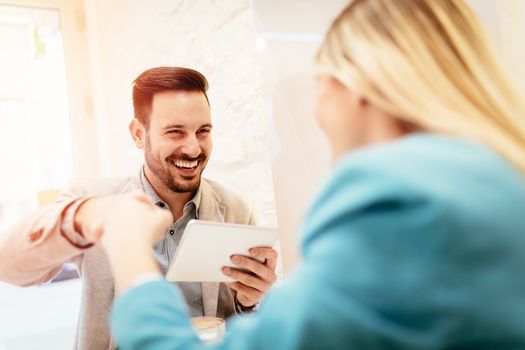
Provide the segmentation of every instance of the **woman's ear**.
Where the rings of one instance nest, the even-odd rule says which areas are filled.
[[[369,104],[368,100],[361,94],[359,93],[354,93],[354,98],[355,98],[357,102],[360,107],[367,107]]]
[[[132,138],[137,147],[140,149],[144,148],[145,128],[144,126],[138,119],[134,118],[130,123],[129,128]]]

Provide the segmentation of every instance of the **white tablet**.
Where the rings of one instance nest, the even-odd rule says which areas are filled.
[[[249,256],[249,249],[256,247],[272,247],[276,244],[278,235],[276,229],[259,227],[250,225],[233,224],[196,220],[190,220],[186,227],[172,262],[166,275],[166,279],[170,281],[183,282],[197,281],[202,282],[228,282],[233,280],[222,273],[221,268],[225,266],[235,267],[230,260],[230,256],[234,254]]]

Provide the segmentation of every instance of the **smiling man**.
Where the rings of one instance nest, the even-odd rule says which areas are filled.
[[[90,178],[78,179],[62,193],[58,201],[26,218],[0,236],[0,280],[23,286],[45,283],[58,273],[65,262],[75,263],[83,279],[82,299],[77,338],[76,349],[114,349],[107,323],[107,316],[116,293],[112,276],[106,254],[99,244],[109,209],[142,191],[158,206],[170,211],[174,219],[163,238],[155,247],[155,256],[161,271],[165,274],[181,239],[182,233],[189,220],[196,219],[245,224],[256,224],[251,210],[240,198],[219,184],[200,177],[212,151],[212,127],[209,101],[206,93],[208,86],[206,78],[195,70],[179,67],[160,67],[145,71],[135,80],[133,88],[133,103],[135,118],[131,121],[129,129],[136,146],[144,151],[144,164],[134,176],[123,178]],[[254,259],[234,256],[231,261],[246,273],[236,269],[226,269],[223,271],[237,281],[226,285],[217,283],[178,283],[192,316],[215,316],[226,318],[235,313],[253,310],[276,279],[275,271],[277,252],[269,248],[257,248],[251,252]],[[122,242],[122,251],[126,252],[126,242]],[[264,264],[254,258],[263,258]]]

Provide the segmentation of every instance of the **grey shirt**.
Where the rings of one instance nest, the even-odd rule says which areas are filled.
[[[201,196],[201,188],[199,187],[193,198],[184,205],[182,217],[170,225],[166,232],[164,238],[155,245],[154,250],[155,256],[163,275],[165,275],[170,265],[183,234],[185,228],[188,222],[192,219],[198,219],[198,212]],[[202,284],[199,282],[176,282],[183,294],[192,317],[204,315],[202,292]],[[147,195],[157,206],[169,210],[168,206],[157,194],[145,176],[143,169],[141,172],[141,183]]]

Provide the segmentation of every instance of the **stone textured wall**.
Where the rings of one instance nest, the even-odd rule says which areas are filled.
[[[144,0],[122,1],[92,0],[86,2],[86,21],[90,48],[94,89],[93,99],[98,131],[102,175],[123,175],[136,171],[142,160],[142,155],[132,143],[127,128],[132,116],[131,85],[134,78],[146,69],[157,66],[170,65],[188,66],[199,70],[208,78],[210,85],[209,96],[212,107],[212,118],[214,125],[214,150],[206,171],[206,176],[230,186],[247,196],[258,212],[262,225],[276,226],[270,158],[267,149],[261,87],[257,58],[254,23],[249,0],[230,0],[226,1],[210,0]]]

